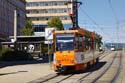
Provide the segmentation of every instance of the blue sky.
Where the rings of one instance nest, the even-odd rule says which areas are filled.
[[[93,31],[94,31],[99,34],[103,37],[103,41],[108,42],[121,42],[125,43],[125,0],[78,0],[81,1],[83,3],[79,8],[79,26],[88,30]]]

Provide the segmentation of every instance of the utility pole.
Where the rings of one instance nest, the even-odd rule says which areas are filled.
[[[117,30],[117,48],[115,49],[119,50],[119,21],[117,21],[116,25],[117,23],[117,28],[116,26]]]
[[[14,50],[16,50],[16,46],[17,36],[17,12],[18,11],[14,10]]]
[[[66,5],[70,3],[71,5],[72,3],[72,6],[71,11],[69,15],[72,21],[73,25],[72,24],[72,29],[78,29],[79,28],[78,23],[78,8],[82,3],[83,2],[79,2],[76,0],[71,0],[71,1],[66,3]]]
[[[74,28],[78,28],[78,13],[77,6],[78,8],[77,3],[78,3],[77,0],[73,0],[72,5],[73,3],[72,7],[73,5],[72,10],[73,8],[72,12],[73,11],[72,19],[73,17],[73,26]]]

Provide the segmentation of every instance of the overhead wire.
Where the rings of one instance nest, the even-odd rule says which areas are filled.
[[[112,5],[111,0],[108,0],[108,2],[110,6],[111,9],[116,21],[116,23],[119,23],[119,21],[114,9]]]
[[[112,7],[112,3],[111,0],[108,0],[108,2],[112,11],[113,14],[116,21],[116,30],[117,34],[116,32],[117,38],[117,42],[119,42],[119,20],[116,14],[113,6]]]
[[[93,23],[94,24],[98,27],[95,28],[99,27],[97,28],[100,29],[101,32],[103,32],[103,34],[108,36],[110,40],[112,37],[109,37],[111,36],[107,33],[103,31],[105,30],[101,27],[100,26],[95,20],[94,21],[92,17],[91,17],[80,7],[82,11]]]

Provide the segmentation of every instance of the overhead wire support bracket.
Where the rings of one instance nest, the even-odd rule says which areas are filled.
[[[83,2],[79,2],[76,0],[70,0],[72,1],[67,1],[69,2],[65,3],[67,6],[68,12],[72,22],[72,28],[70,29],[78,29],[79,28],[78,23],[78,9],[82,3]],[[71,8],[71,10],[69,10],[68,5],[69,3],[72,7]]]

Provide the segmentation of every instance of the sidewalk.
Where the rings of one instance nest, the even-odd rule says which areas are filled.
[[[0,69],[0,83],[26,83],[37,79],[52,73],[55,73],[50,66],[50,64],[46,63],[36,63],[38,64],[34,63],[36,64],[25,64],[21,65],[23,64],[19,65],[9,66],[1,68]]]

